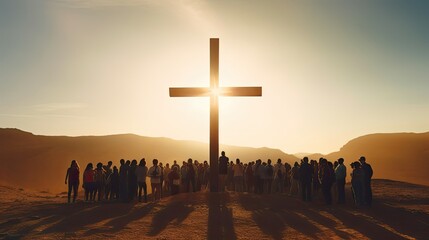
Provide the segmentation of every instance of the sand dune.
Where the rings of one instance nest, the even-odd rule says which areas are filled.
[[[334,205],[326,208],[318,199],[311,203],[304,203],[297,199],[285,196],[256,196],[252,194],[222,193],[191,193],[168,197],[157,203],[124,204],[120,203],[101,203],[87,204],[80,202],[70,205],[65,203],[64,197],[0,186],[1,206],[0,211],[0,238],[47,239],[69,238],[74,239],[90,238],[95,239],[206,239],[374,239],[427,239],[429,226],[429,187],[387,180],[375,180],[373,184],[374,188],[374,206],[370,209],[356,209],[350,203],[350,198],[345,206]]]

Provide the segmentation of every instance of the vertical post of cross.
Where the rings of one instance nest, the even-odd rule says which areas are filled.
[[[219,156],[219,118],[218,95],[213,90],[218,89],[219,85],[219,38],[211,38],[210,41],[210,87],[212,90],[212,94],[210,96],[210,148],[210,192],[218,192],[219,178],[218,174],[219,174],[218,160]]]

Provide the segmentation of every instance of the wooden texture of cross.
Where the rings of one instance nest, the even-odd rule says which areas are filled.
[[[219,121],[218,96],[262,96],[262,87],[219,87],[218,81],[219,77],[219,38],[210,38],[210,87],[204,88],[170,88],[169,91],[170,97],[210,97],[210,192],[219,192],[219,169],[218,165],[219,149]]]

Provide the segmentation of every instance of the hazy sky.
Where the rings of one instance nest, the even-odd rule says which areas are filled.
[[[223,98],[220,103],[220,142],[227,144],[246,146],[279,148],[288,153],[305,152],[329,153],[337,150],[349,140],[364,134],[380,132],[429,132],[429,1],[396,0],[376,1],[369,0],[351,1],[253,1],[249,0],[221,1],[172,0],[168,1],[132,0],[0,0],[0,127],[15,127],[38,134],[55,135],[102,135],[120,133],[134,133],[147,136],[159,136],[208,142],[209,133],[209,100],[202,98],[169,98],[168,87],[209,87],[209,37],[220,37],[220,86],[263,86],[263,98]]]

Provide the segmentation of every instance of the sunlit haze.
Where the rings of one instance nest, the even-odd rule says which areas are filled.
[[[224,1],[80,0],[6,0],[0,3],[0,127],[13,127],[43,135],[103,135],[125,133],[209,142],[209,98],[169,98],[169,87],[210,87],[209,38],[220,38],[219,87],[238,86],[263,86],[263,97],[219,97],[220,143],[241,146],[278,148],[288,153],[307,152],[329,153],[337,150],[349,140],[365,134],[384,132],[429,132],[429,26],[429,1]]]

